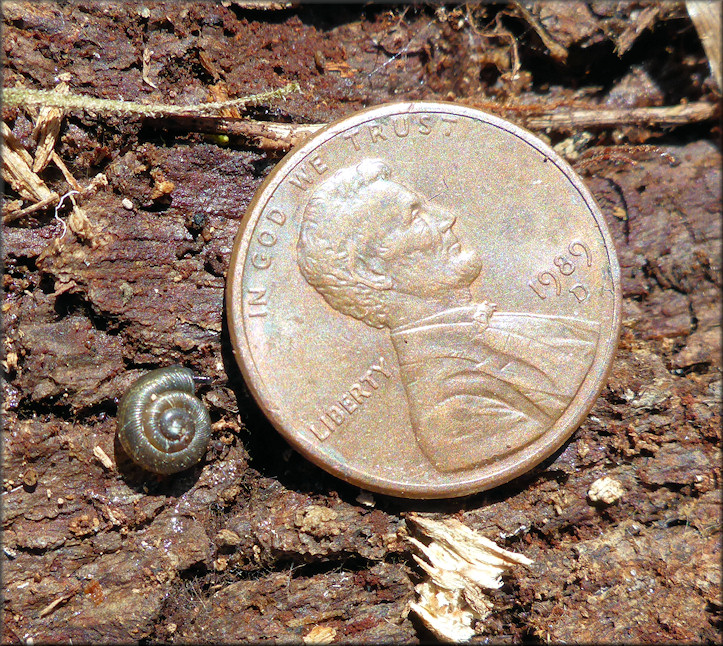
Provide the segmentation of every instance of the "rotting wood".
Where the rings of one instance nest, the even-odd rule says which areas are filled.
[[[655,133],[658,152],[634,142],[619,151],[609,127],[554,132],[583,145],[578,164],[615,238],[623,276],[625,317],[621,344],[611,376],[596,405],[564,449],[533,472],[494,491],[464,500],[407,504],[377,495],[375,508],[359,491],[322,472],[286,446],[253,407],[223,336],[224,273],[241,214],[273,166],[274,150],[198,136],[169,117],[158,122],[181,137],[142,127],[143,118],[104,119],[76,113],[64,122],[55,150],[81,186],[102,173],[108,184],[84,191],[82,203],[109,242],[94,248],[68,234],[58,254],[45,252],[60,232],[52,209],[4,228],[5,339],[3,529],[4,641],[240,643],[260,640],[413,643],[431,636],[408,611],[417,581],[400,517],[412,508],[438,520],[454,516],[471,529],[536,562],[509,575],[484,623],[486,639],[497,642],[712,642],[718,638],[720,599],[720,152],[715,117],[683,132],[662,124]],[[186,3],[177,12],[164,3],[124,4],[90,3],[4,3],[5,84],[50,88],[63,79],[77,92],[136,100],[210,96],[210,82],[236,95],[297,80],[306,91],[248,114],[256,118],[318,124],[384,101],[445,99],[472,104],[514,120],[606,105],[620,109],[716,102],[714,82],[683,5],[668,5],[655,22],[656,38],[639,38],[620,66],[614,46],[630,24],[630,3],[545,4],[545,26],[590,74],[584,76],[551,56],[509,4],[479,5],[471,10],[481,32],[501,21],[519,49],[520,79],[512,84],[491,59],[508,61],[512,40],[480,38],[461,9],[444,12],[417,6],[387,8],[306,6],[273,14],[215,3]],[[115,402],[132,380],[148,367],[185,362],[214,380],[203,393],[217,422],[204,466],[171,481],[143,478],[114,453]],[[4,109],[5,120],[32,153],[33,110]],[[605,476],[618,481],[626,494],[609,507],[587,497],[592,484]],[[309,507],[324,507],[338,514],[333,522],[295,524]],[[164,203],[153,202],[154,171],[175,185]],[[66,594],[73,579],[92,583],[42,617],[37,613]],[[41,177],[59,197],[70,187],[50,166]],[[157,92],[142,80],[142,48],[154,49],[149,71]],[[8,214],[24,205],[7,183]],[[108,471],[93,451],[99,445],[115,466]],[[571,18],[577,6],[588,23],[584,30]],[[627,74],[636,65],[647,75]]]

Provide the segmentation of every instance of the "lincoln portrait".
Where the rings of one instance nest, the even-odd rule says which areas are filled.
[[[494,303],[473,300],[470,287],[483,271],[482,256],[456,236],[454,214],[393,177],[390,166],[382,160],[366,160],[335,172],[315,189],[304,209],[297,246],[297,263],[304,278],[334,310],[376,328],[387,328],[397,355],[412,427],[420,449],[439,472],[453,472],[476,467],[515,451],[534,441],[550,428],[570,404],[593,362],[598,336],[598,324],[580,318],[499,311]]]

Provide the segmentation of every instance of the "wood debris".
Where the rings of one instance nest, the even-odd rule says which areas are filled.
[[[99,243],[96,229],[89,218],[84,209],[80,207],[75,197],[77,191],[73,190],[65,194],[63,197],[68,196],[72,204],[72,209],[67,219],[67,225],[69,229],[81,239],[89,243],[92,247],[96,247]]]
[[[301,640],[306,644],[325,644],[332,643],[337,632],[335,628],[326,626],[314,626]]]
[[[142,54],[142,79],[146,84],[155,89],[158,89],[158,87],[153,80],[149,77],[150,71],[151,56],[153,55],[153,51],[145,47]]]
[[[467,641],[480,632],[475,623],[484,620],[493,608],[492,602],[485,590],[497,589],[502,586],[501,574],[515,565],[529,565],[534,562],[522,555],[502,549],[492,541],[475,532],[456,519],[447,519],[440,522],[411,513],[407,518],[412,522],[423,536],[431,542],[427,544],[411,536],[407,538],[426,560],[414,554],[415,560],[431,579],[414,587],[419,596],[418,602],[411,604],[411,608],[436,637],[446,642]]]
[[[652,5],[644,8],[639,13],[634,19],[631,19],[631,23],[619,37],[616,42],[615,51],[619,57],[629,50],[640,35],[640,34],[654,25],[660,13],[660,7]]]
[[[74,584],[69,592],[60,596],[48,604],[38,612],[38,617],[41,618],[51,613],[61,605],[69,600],[79,592],[79,584]]]
[[[721,0],[687,0],[686,8],[700,38],[707,56],[713,77],[717,83],[719,90],[723,89],[723,85],[721,69],[721,43],[722,39],[721,12]]]
[[[469,101],[471,105],[508,119],[526,128],[539,131],[568,131],[588,128],[594,129],[628,125],[665,127],[712,120],[720,114],[720,105],[703,101],[672,106],[627,108],[559,106],[552,109],[533,106],[507,106],[492,102]],[[327,125],[322,123],[302,124],[269,122],[221,117],[200,117],[194,118],[172,117],[174,125],[182,129],[244,137],[262,150],[287,151],[303,142],[314,133]]]
[[[521,120],[526,127],[533,129],[547,129],[558,130],[563,129],[602,128],[626,125],[649,126],[665,126],[680,125],[713,119],[720,114],[720,105],[708,102],[692,102],[673,106],[626,108],[581,108],[559,109],[542,114],[526,117]]]
[[[61,172],[72,190],[79,193],[84,192],[82,188],[72,175],[67,167],[60,157],[53,151],[50,156],[50,157]]]
[[[327,124],[301,124],[266,122],[244,119],[222,118],[199,118],[184,124],[181,120],[177,120],[179,126],[186,127],[203,132],[210,132],[235,136],[240,136],[250,141],[256,146],[265,150],[272,150],[285,151],[304,142],[307,138]]]
[[[64,112],[61,108],[56,107],[46,106],[41,109],[38,115],[32,134],[33,138],[37,142],[37,146],[32,168],[33,172],[37,173],[41,171],[46,167],[54,152],[61,126]],[[69,90],[69,86],[65,83],[60,83],[54,91],[60,94],[67,94]]]
[[[93,450],[93,454],[99,461],[107,470],[113,470],[113,463],[109,456],[105,452],[100,446],[95,446]]]
[[[262,10],[273,11],[289,9],[297,5],[293,2],[277,2],[270,0],[248,0],[244,1],[240,0],[222,0],[221,4],[226,7],[234,5],[241,9],[250,10]]]
[[[74,195],[88,196],[93,194],[102,186],[107,185],[107,177],[103,174],[97,174],[85,188],[78,183],[63,161],[54,150],[64,113],[62,109],[55,107],[44,107],[39,113],[32,135],[38,139],[38,146],[34,161],[30,154],[12,132],[6,123],[2,121],[2,177],[26,201],[33,202],[27,208],[19,208],[23,202],[13,201],[5,205],[3,212],[3,222],[8,223],[47,207],[56,206],[56,219],[65,199],[69,198],[72,204],[72,209],[67,221],[67,227],[79,237],[95,247],[99,242],[97,232],[86,213],[79,205]],[[62,196],[48,187],[38,174],[50,160],[58,167],[71,189]],[[59,95],[64,95],[67,89],[63,91],[61,83]],[[65,222],[63,232],[61,239],[65,236]]]
[[[13,200],[5,203],[3,209],[3,223],[7,223],[21,218],[55,204],[59,201],[59,197],[56,192],[52,192],[48,197],[22,209],[22,200]]]
[[[23,199],[34,203],[43,202],[50,204],[55,200],[59,200],[59,196],[48,188],[44,181],[33,170],[33,160],[31,156],[20,142],[13,134],[9,127],[3,121],[2,126],[2,177]]]
[[[40,106],[77,110],[85,112],[135,116],[151,119],[153,125],[161,127],[170,125],[187,130],[244,137],[260,149],[284,152],[302,143],[311,135],[326,125],[321,123],[301,124],[258,121],[235,116],[237,109],[284,97],[300,90],[298,83],[292,83],[280,89],[235,99],[188,105],[143,104],[20,88],[4,89],[3,97],[7,105]],[[529,129],[563,131],[588,128],[603,128],[627,125],[631,126],[666,127],[716,119],[720,113],[720,106],[716,103],[702,101],[670,106],[630,108],[613,108],[575,105],[553,106],[506,105],[495,102],[471,100],[469,104],[513,121]]]
[[[219,531],[216,536],[215,540],[219,547],[236,547],[241,544],[241,537],[235,532],[231,530],[224,528]]]
[[[568,52],[567,48],[553,38],[547,31],[538,18],[533,15],[523,2],[514,2],[515,9],[524,20],[533,28],[549,51],[553,59],[560,61],[565,61],[568,56]]]
[[[610,477],[602,477],[593,482],[588,491],[588,498],[593,503],[601,503],[606,506],[617,503],[623,497],[625,490],[621,483]]]

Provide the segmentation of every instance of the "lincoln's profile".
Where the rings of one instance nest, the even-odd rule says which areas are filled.
[[[388,164],[378,160],[367,160],[335,172],[314,191],[303,213],[297,248],[299,271],[332,308],[376,328],[389,328],[398,359],[412,424],[420,448],[439,471],[450,472],[473,467],[527,445],[552,426],[573,399],[592,362],[598,337],[598,324],[572,317],[497,312],[494,304],[473,302],[470,287],[483,270],[478,252],[464,247],[454,233],[455,216],[393,178]]]

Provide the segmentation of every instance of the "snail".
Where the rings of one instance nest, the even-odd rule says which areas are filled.
[[[211,422],[208,411],[200,399],[195,396],[195,380],[192,370],[179,366],[171,366],[149,372],[137,380],[121,399],[118,409],[118,436],[123,449],[134,462],[148,471],[161,474],[169,474],[179,472],[197,463],[204,456],[211,434]]]

